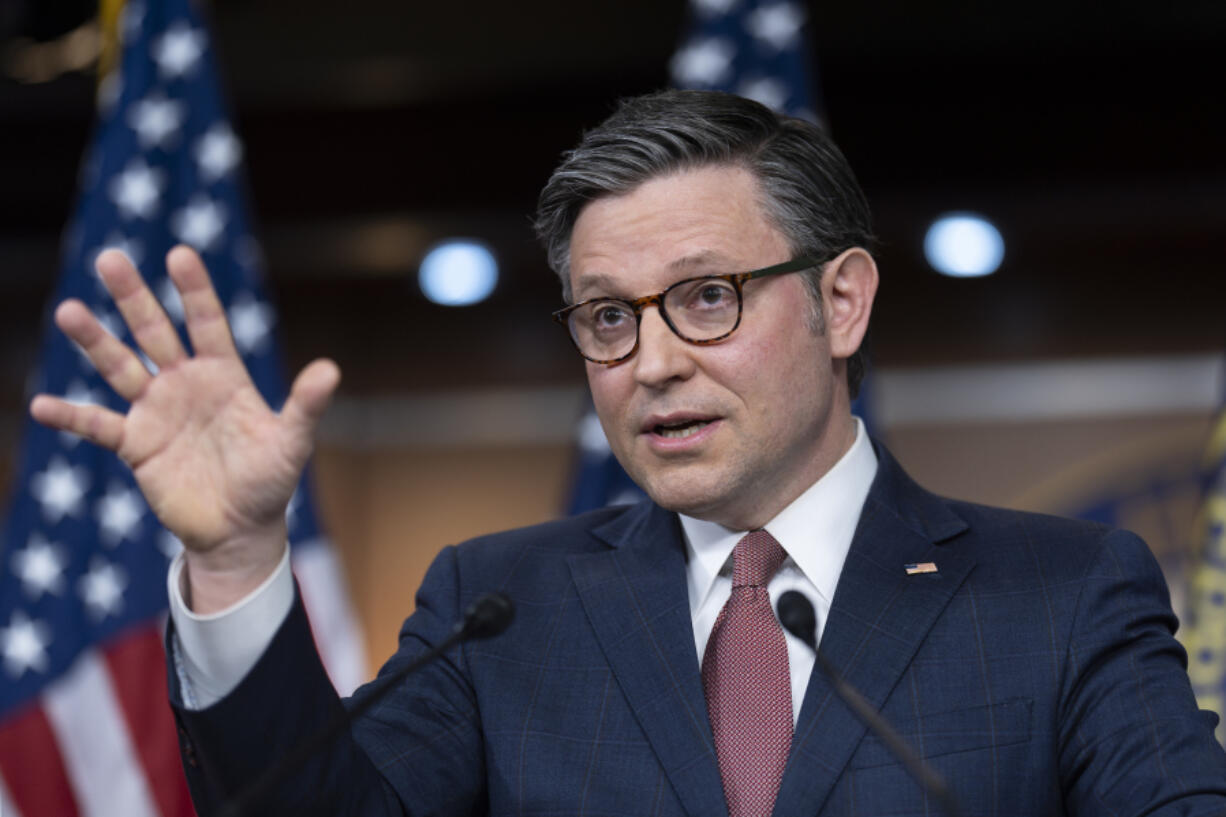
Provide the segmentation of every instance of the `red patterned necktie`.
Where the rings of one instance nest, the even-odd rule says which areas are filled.
[[[746,534],[734,548],[733,588],[729,599],[717,617],[704,654],[702,677],[720,772],[730,817],[768,817],[772,810],[789,753],[793,732],[790,677],[785,638],[772,609],[766,585],[787,556],[777,541],[763,529]]]

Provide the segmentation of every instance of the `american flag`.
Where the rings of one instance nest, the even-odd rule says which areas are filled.
[[[112,453],[28,421],[0,546],[0,814],[4,817],[155,817],[192,815],[167,698],[162,635],[167,605],[167,564],[181,546],[152,516],[129,471]],[[227,119],[204,24],[190,0],[131,0],[121,14],[122,60],[100,86],[97,131],[83,165],[79,203],[65,240],[55,304],[71,296],[85,301],[116,336],[132,341],[92,268],[103,248],[120,247],[136,263],[184,337],[181,305],[162,265],[166,251],[177,242],[200,250],[228,312],[236,344],[266,400],[278,407],[287,393],[274,334],[275,316],[263,292],[260,251],[249,227],[240,173],[242,148]],[[304,478],[288,511],[293,564],[326,666],[341,693],[352,691],[366,673],[361,643],[340,579],[339,564],[318,527],[309,481]],[[85,359],[49,322],[31,390],[126,410]]]
[[[688,31],[669,66],[673,84],[677,87],[725,91],[752,99],[778,112],[815,121],[820,116],[805,30],[806,14],[803,4],[790,0],[690,0]]]
[[[674,87],[725,91],[749,98],[787,115],[818,121],[819,112],[805,33],[805,6],[791,0],[690,0],[688,27],[669,67]],[[567,508],[571,514],[609,505],[635,502],[645,497],[614,458],[593,409],[588,408],[578,427],[579,450]]]

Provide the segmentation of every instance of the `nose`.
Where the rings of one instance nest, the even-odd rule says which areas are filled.
[[[674,380],[683,380],[691,376],[694,370],[693,350],[698,348],[685,342],[670,329],[657,308],[648,307],[643,310],[639,327],[638,348],[630,362],[634,368],[635,379],[644,386],[659,388]]]

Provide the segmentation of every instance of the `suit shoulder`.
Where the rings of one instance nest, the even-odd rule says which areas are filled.
[[[518,528],[481,535],[468,540],[456,546],[462,557],[471,555],[486,559],[496,558],[500,555],[517,555],[528,549],[555,551],[566,553],[590,550],[598,545],[599,541],[593,534],[594,530],[635,509],[636,505],[608,507]]]
[[[995,507],[957,500],[945,499],[946,506],[968,524],[966,530],[949,543],[980,550],[980,563],[996,564],[1004,571],[1016,571],[1023,566],[1050,574],[1061,574],[1070,579],[1084,576],[1102,561],[1154,561],[1148,547],[1135,533],[1094,522],[1040,513]]]
[[[972,529],[997,532],[1014,530],[1047,540],[1053,539],[1095,542],[1112,530],[1101,523],[1050,514],[992,506],[961,500],[941,498],[948,508],[967,522]]]
[[[568,586],[570,581],[569,556],[606,550],[610,546],[597,534],[598,530],[626,514],[635,514],[635,505],[602,509],[514,529],[479,536],[448,549],[453,554],[455,574],[461,588],[485,590],[499,589],[512,595],[518,603],[528,599],[555,599],[560,588]]]

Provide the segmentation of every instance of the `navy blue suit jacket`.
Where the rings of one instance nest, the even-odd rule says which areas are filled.
[[[1226,756],[1211,735],[1215,717],[1196,710],[1162,575],[1146,546],[1134,535],[1076,522],[949,501],[920,489],[880,447],[880,465],[837,588],[820,649],[949,782],[967,815],[1226,814]],[[477,539],[442,551],[428,573],[386,672],[443,638],[466,605],[483,592],[500,589],[514,599],[517,619],[503,636],[456,649],[375,707],[344,740],[314,761],[259,814],[662,815],[726,815],[690,620],[682,534],[675,514],[641,503]],[[189,780],[202,816],[342,707],[317,660],[302,605],[297,603],[263,658],[234,692],[204,712],[184,711],[173,671],[170,681]],[[808,684],[775,815],[923,815],[940,813],[898,763],[833,694],[826,678],[815,672]],[[905,563],[935,562],[936,573],[906,575]]]

